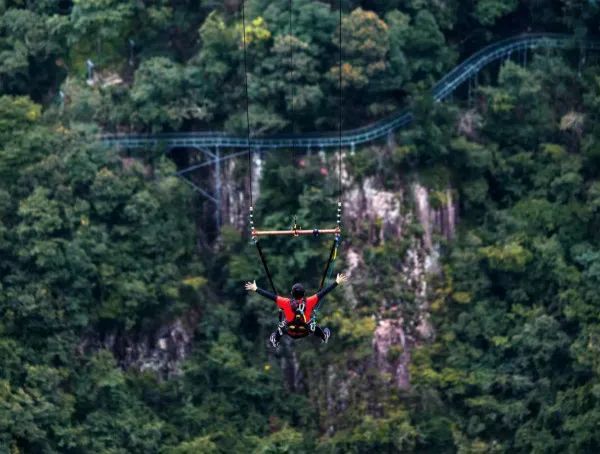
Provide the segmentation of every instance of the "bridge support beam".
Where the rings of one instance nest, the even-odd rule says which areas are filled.
[[[232,158],[234,156],[239,156],[247,154],[247,150],[223,156],[219,146],[216,146],[213,152],[203,147],[192,147],[202,154],[205,159],[201,162],[194,164],[176,172],[176,176],[181,178],[197,192],[214,204],[215,222],[217,229],[220,229],[222,225],[222,161]],[[193,171],[200,169],[205,167],[212,167],[212,176],[208,174],[208,188],[203,188],[195,181],[191,177]]]
[[[581,47],[580,45],[579,51],[579,55],[578,72],[578,76],[581,77],[582,68],[585,66],[586,60],[586,52],[582,45]]]
[[[468,80],[468,107],[470,108],[472,105],[472,77],[469,77]]]
[[[215,151],[215,186],[216,222],[217,228],[220,229],[221,227],[221,212],[222,206],[221,202],[222,192],[221,166],[220,149],[217,147]]]
[[[393,131],[391,129],[388,133],[387,138],[387,147],[391,149],[392,148],[395,146],[395,136]],[[381,161],[379,164],[380,168],[382,165]]]

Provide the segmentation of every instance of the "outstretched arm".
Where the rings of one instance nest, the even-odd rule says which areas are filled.
[[[328,286],[322,289],[317,293],[317,297],[319,301],[322,299],[337,286],[342,284],[347,281],[347,276],[344,274],[338,274],[335,281]]]
[[[247,282],[245,285],[245,290],[250,291],[256,292],[260,295],[266,298],[270,299],[274,301],[277,301],[277,296],[274,294],[268,291],[258,288],[255,281],[251,282]]]
[[[307,316],[310,317],[315,306],[331,291],[336,287],[341,284],[347,281],[346,275],[342,274],[338,274],[335,281],[325,288],[320,290],[318,293],[306,299],[307,307]]]

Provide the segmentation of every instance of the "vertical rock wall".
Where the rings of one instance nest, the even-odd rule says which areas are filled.
[[[402,304],[397,304],[393,311],[382,309],[377,316],[377,324],[372,341],[374,362],[379,370],[391,378],[391,382],[399,388],[406,389],[410,387],[409,365],[412,351],[418,344],[431,338],[433,333],[428,314],[428,276],[440,273],[439,258],[440,240],[451,240],[455,234],[457,221],[457,205],[452,189],[447,188],[443,191],[433,191],[416,181],[395,192],[378,189],[373,179],[367,179],[362,185],[346,192],[345,208],[346,224],[357,234],[366,227],[368,231],[368,241],[373,244],[384,243],[388,240],[406,237],[410,245],[403,258],[398,278],[413,294],[418,309],[416,313],[407,314]],[[347,251],[346,257],[349,272],[361,271],[361,252],[354,247]],[[422,235],[414,235],[408,227],[417,222],[422,229]],[[435,206],[431,201],[435,196]]]

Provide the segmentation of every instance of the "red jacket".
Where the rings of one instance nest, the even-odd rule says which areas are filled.
[[[259,294],[276,302],[277,306],[283,311],[286,321],[289,322],[293,321],[295,313],[292,307],[292,299],[276,295],[263,289],[258,288],[257,291]],[[317,293],[305,299],[306,303],[304,310],[305,321],[307,322],[311,319],[312,313],[315,307],[325,296],[328,293],[336,287],[338,283],[334,282]],[[300,300],[296,300],[299,305],[302,301]]]

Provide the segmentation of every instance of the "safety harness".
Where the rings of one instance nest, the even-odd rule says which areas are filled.
[[[294,299],[291,300],[291,305],[293,309],[295,305],[294,314],[294,319],[290,322],[283,320],[279,325],[280,334],[283,334],[283,329],[287,328],[286,332],[291,337],[296,338],[300,338],[308,336],[313,331],[307,322],[305,314],[306,303],[306,299],[303,297],[300,303]]]

